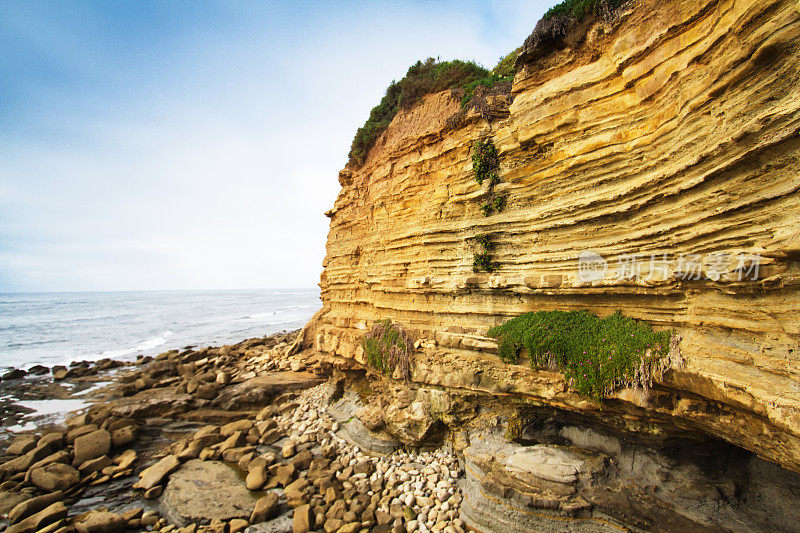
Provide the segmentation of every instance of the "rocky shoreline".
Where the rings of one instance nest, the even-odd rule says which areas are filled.
[[[48,424],[15,436],[0,459],[0,529],[8,533],[99,533],[128,530],[234,533],[245,530],[255,533],[282,532],[431,531],[462,532],[466,529],[458,514],[462,499],[459,484],[465,474],[454,454],[441,450],[384,454],[360,448],[358,442],[388,452],[398,447],[381,448],[369,431],[353,434],[353,418],[342,405],[342,389],[327,379],[313,354],[296,355],[296,331],[216,348],[175,350],[128,364],[104,361],[54,369],[53,375],[24,376],[16,373],[3,380],[4,394],[33,399],[84,399],[90,406],[59,424]],[[11,409],[4,411],[4,426],[17,425],[24,412]]]
[[[68,377],[37,376],[0,383],[6,396],[14,391],[21,396],[85,402],[85,408],[62,421],[17,434],[0,457],[0,533],[109,533],[121,529],[187,533],[370,532],[441,532],[484,531],[492,533],[634,531],[800,531],[800,476],[735,446],[700,433],[677,433],[665,425],[636,426],[629,416],[627,430],[607,425],[616,408],[613,399],[604,404],[605,420],[510,397],[428,382],[446,382],[448,369],[435,372],[425,365],[425,345],[415,347],[414,376],[427,367],[426,382],[391,378],[351,359],[331,356],[308,345],[309,329],[218,347],[174,350],[129,364],[95,371],[96,365],[82,365]],[[11,413],[7,420],[18,424],[20,415]]]

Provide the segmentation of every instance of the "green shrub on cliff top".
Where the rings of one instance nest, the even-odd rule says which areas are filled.
[[[649,387],[653,377],[663,372],[670,363],[665,357],[670,350],[673,331],[654,331],[649,324],[625,317],[618,311],[609,317],[601,318],[586,311],[541,311],[521,315],[489,330],[488,335],[498,339],[500,358],[508,363],[518,363],[523,351],[527,352],[532,367],[560,369],[579,394],[601,401],[603,396],[622,386]]]
[[[358,164],[363,163],[370,149],[400,109],[408,109],[421,100],[425,95],[463,86],[487,76],[490,72],[474,62],[457,60],[441,62],[429,57],[425,62],[419,61],[410,67],[404,77],[398,82],[392,82],[378,105],[371,110],[370,115],[363,127],[359,128],[352,143],[349,155],[350,160]]]
[[[603,14],[604,10],[614,9],[622,5],[626,0],[566,0],[549,9],[541,19],[545,21],[557,17],[564,17],[573,18],[579,20],[590,14]]]
[[[490,89],[501,83],[506,83],[509,88],[516,72],[515,63],[516,58],[521,50],[521,46],[500,59],[498,63],[492,71],[486,76],[469,83],[464,86],[464,93],[461,100],[461,107],[465,110],[469,105],[479,87]]]

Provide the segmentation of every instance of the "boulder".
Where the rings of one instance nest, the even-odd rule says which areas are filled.
[[[78,471],[74,468],[66,464],[60,463],[53,463],[42,467],[32,469],[30,473],[31,482],[40,489],[50,492],[67,490],[78,483],[80,479]]]
[[[297,470],[307,470],[315,456],[310,450],[304,450],[296,455],[291,462]]]
[[[21,503],[25,501],[29,498],[29,495],[10,491],[0,491],[0,516],[4,515]]]
[[[267,474],[266,470],[267,462],[265,458],[261,457],[257,457],[250,462],[248,466],[248,473],[245,482],[247,490],[257,490],[262,488],[267,482]]]
[[[270,403],[279,395],[288,391],[294,391],[311,387],[321,383],[325,380],[311,372],[271,372],[250,379],[240,384],[230,385],[220,392],[214,399],[214,405],[224,410],[245,409],[259,409]]]
[[[121,447],[132,443],[136,440],[138,432],[136,426],[132,425],[111,430],[110,436],[114,447]]]
[[[194,394],[196,398],[201,399],[211,400],[217,397],[219,389],[216,384],[201,384],[196,390]]]
[[[133,450],[127,450],[121,454],[113,459],[114,463],[120,471],[128,468],[136,461],[137,457],[137,453]]]
[[[86,435],[98,430],[100,428],[94,424],[87,424],[80,424],[70,428],[67,432],[65,436],[65,442],[69,445],[73,445],[76,439],[81,436]]]
[[[287,485],[284,489],[284,493],[290,506],[295,507],[306,503],[305,497],[305,490],[309,485],[308,481],[304,478],[300,478]]]
[[[2,476],[2,472],[10,472],[14,473],[18,472],[22,472],[29,469],[34,464],[50,455],[52,451],[49,445],[44,445],[40,446],[37,446],[23,455],[17,457],[7,462],[0,466],[0,479]]]
[[[306,504],[295,509],[294,514],[292,528],[293,533],[306,533],[312,530],[313,524],[313,514],[312,516],[310,505]]]
[[[160,484],[145,491],[143,495],[144,499],[155,499],[160,497],[163,493],[164,488]]]
[[[37,375],[45,375],[49,373],[50,373],[50,369],[48,367],[41,365],[34,365],[34,366],[28,369],[28,374]]]
[[[6,381],[20,379],[26,376],[27,372],[21,369],[13,369],[2,376],[2,381]]]
[[[78,466],[82,465],[86,461],[107,455],[111,448],[112,441],[110,433],[104,429],[100,429],[76,438],[74,444],[74,456],[73,465]]]
[[[277,493],[272,492],[267,495],[259,499],[256,503],[250,518],[250,522],[254,524],[266,521],[276,516],[279,509],[279,498]]]
[[[36,447],[37,443],[36,437],[32,435],[21,435],[16,437],[6,449],[6,453],[10,455],[23,455]]]
[[[252,515],[256,501],[251,494],[242,484],[237,472],[225,464],[217,461],[203,461],[196,459],[187,462],[171,476],[161,500],[165,516],[172,524],[181,525],[215,519],[230,520],[237,518],[247,519]]]
[[[64,495],[61,491],[57,491],[52,493],[28,499],[15,506],[12,510],[8,512],[9,523],[14,524],[48,507],[54,503],[63,499]]]
[[[8,527],[4,533],[32,533],[42,529],[50,524],[66,518],[68,512],[63,503],[59,501],[32,515],[19,522]]]
[[[39,468],[46,466],[53,463],[69,463],[70,458],[70,454],[65,450],[59,450],[58,452],[54,453],[35,463],[30,467],[26,475],[26,480],[30,480],[30,475],[33,470]]]
[[[126,523],[122,516],[115,513],[104,511],[91,511],[81,520],[74,525],[75,529],[77,533],[113,533],[125,529]]]
[[[285,486],[289,484],[294,477],[296,469],[293,465],[280,465],[275,470],[275,479],[280,486]]]
[[[53,450],[60,450],[64,445],[64,433],[56,431],[45,434],[41,437],[37,443],[39,446],[43,445],[47,445]]]
[[[249,526],[249,522],[244,519],[233,519],[228,523],[229,529],[229,533],[238,533],[245,530]]]
[[[88,475],[94,472],[101,471],[107,467],[112,465],[113,461],[109,457],[104,455],[104,456],[86,461],[79,468],[80,473],[84,475]]]
[[[149,490],[159,484],[164,478],[180,466],[180,462],[175,455],[168,455],[153,465],[147,468],[140,473],[140,480],[132,486],[135,489]]]
[[[242,419],[224,425],[219,429],[219,433],[224,437],[228,437],[239,431],[246,434],[253,426],[253,422],[248,419]]]

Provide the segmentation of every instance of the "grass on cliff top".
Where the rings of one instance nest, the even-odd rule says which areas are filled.
[[[586,311],[540,311],[521,315],[489,330],[488,335],[498,339],[501,359],[510,363],[519,363],[523,351],[527,352],[532,368],[554,368],[562,371],[570,384],[583,396],[601,401],[604,395],[624,386],[648,386],[654,374],[659,371],[661,361],[670,349],[672,331],[655,331],[649,324],[623,316],[619,311],[606,318],[600,318]]]
[[[371,110],[370,115],[365,124],[358,130],[352,143],[349,156],[350,160],[358,164],[363,163],[371,147],[387,127],[399,110],[410,108],[426,95],[465,85],[488,75],[488,71],[474,62],[457,60],[449,61],[440,61],[429,57],[425,62],[419,61],[410,67],[404,77],[399,81],[390,84],[379,104]]]
[[[474,62],[457,60],[449,61],[439,61],[430,57],[425,62],[419,61],[410,67],[403,78],[390,84],[379,104],[371,110],[369,117],[363,126],[358,129],[352,142],[349,157],[350,161],[356,164],[362,164],[373,145],[399,111],[409,109],[426,95],[449,89],[463,89],[462,108],[466,107],[480,88],[491,88],[502,82],[510,83],[516,73],[514,63],[521,47],[502,58],[491,72]]]
[[[399,367],[401,375],[407,379],[409,374],[410,355],[413,349],[413,345],[407,333],[401,326],[394,324],[389,320],[380,320],[375,323],[370,331],[362,339],[362,345],[368,365],[382,373],[391,374]]]

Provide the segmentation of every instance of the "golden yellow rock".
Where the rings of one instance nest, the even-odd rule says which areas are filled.
[[[666,374],[663,385],[676,394],[661,404],[623,391],[618,398],[706,431],[800,472],[800,319],[800,21],[795,0],[732,1],[685,0],[654,3],[627,11],[618,23],[594,34],[590,43],[530,62],[515,77],[510,115],[489,123],[473,112],[456,128],[447,124],[460,105],[448,92],[430,95],[418,106],[397,115],[360,168],[347,168],[338,176],[343,188],[328,215],[331,221],[321,282],[323,309],[306,330],[306,341],[324,354],[364,361],[358,346],[366,324],[380,318],[391,318],[425,340],[412,365],[412,380],[461,386],[495,392],[511,386],[503,380],[508,371],[483,338],[488,328],[525,311],[585,308],[604,316],[620,308],[626,315],[679,331],[686,368]],[[509,195],[503,212],[484,217],[478,206],[487,189],[474,181],[470,153],[474,140],[488,135],[500,150],[500,191]],[[587,409],[585,401],[565,388],[558,374],[514,367],[520,377],[511,389],[567,409]],[[490,234],[499,268],[492,274],[472,270],[476,234]],[[680,400],[679,391],[691,392],[693,400]]]

